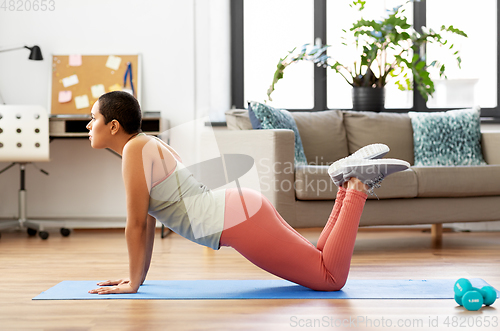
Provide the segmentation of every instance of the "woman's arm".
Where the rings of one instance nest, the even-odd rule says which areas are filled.
[[[149,193],[146,179],[151,177],[146,177],[144,168],[151,165],[143,164],[142,151],[144,144],[137,140],[132,140],[124,147],[122,158],[122,171],[126,194],[127,218],[125,233],[127,243],[129,259],[129,273],[130,281],[119,284],[117,286],[100,288],[92,291],[90,293],[106,294],[111,293],[135,293],[145,278],[146,264],[147,259],[151,256],[147,249],[152,248],[152,243],[148,245],[147,225],[149,201]]]
[[[146,243],[146,255],[144,269],[143,278],[141,284],[145,281],[150,265],[154,243],[154,239],[156,227],[156,219],[150,215],[149,214],[147,218]]]
[[[144,168],[149,166],[143,164],[142,155],[143,144],[138,141],[132,141],[124,147],[122,158],[122,170],[126,193],[127,217],[127,221],[125,233],[129,255],[129,265],[130,287],[136,292],[143,281],[146,262],[148,254],[147,235],[147,225],[149,201],[149,193]]]

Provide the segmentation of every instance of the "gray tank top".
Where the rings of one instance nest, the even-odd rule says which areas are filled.
[[[181,162],[177,161],[177,164],[173,172],[165,179],[152,188],[150,193],[149,208],[149,213],[168,228],[182,236],[192,241],[211,248],[215,250],[219,249],[220,238],[224,224],[225,196],[225,189],[212,191],[195,179],[189,171]]]

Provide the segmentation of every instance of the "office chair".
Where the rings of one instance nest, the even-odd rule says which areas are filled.
[[[0,162],[12,162],[11,164],[0,171],[1,174],[17,164],[20,166],[20,185],[18,205],[19,209],[19,218],[16,220],[11,220],[0,222],[0,229],[13,228],[27,228],[28,235],[33,236],[39,234],[40,238],[47,239],[49,235],[44,229],[43,220],[27,220],[27,207],[25,177],[25,171],[27,164],[34,162],[44,162],[49,161],[49,128],[47,111],[43,107],[34,105],[0,105]],[[60,233],[64,236],[68,236],[71,232],[67,229],[62,228]],[[49,175],[45,170],[36,168],[43,173]]]

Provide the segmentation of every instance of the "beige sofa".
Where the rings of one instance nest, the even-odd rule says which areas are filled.
[[[375,191],[378,197],[370,195],[361,219],[360,226],[433,224],[433,233],[439,240],[442,223],[459,222],[490,221],[500,220],[500,133],[482,133],[482,143],[483,155],[488,166],[458,166],[420,167],[414,166],[413,141],[413,131],[408,114],[342,111],[302,112],[292,112],[300,134],[308,165],[294,167],[294,133],[290,130],[253,130],[246,111],[234,110],[225,114],[229,129],[215,131],[221,153],[243,153],[252,156],[256,163],[262,193],[269,199],[288,223],[294,227],[324,227],[333,205],[337,190],[327,174],[329,164],[352,153],[365,145],[378,142],[387,144],[391,150],[386,157],[406,160],[412,165],[410,169],[387,177],[382,183],[382,187]]]

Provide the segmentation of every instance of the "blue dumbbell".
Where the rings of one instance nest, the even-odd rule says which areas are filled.
[[[462,297],[464,294],[472,289],[472,285],[469,280],[464,278],[461,278],[457,280],[454,286],[454,291],[456,296]]]
[[[479,290],[479,291],[483,297],[484,304],[488,306],[492,304],[496,301],[497,294],[494,288],[490,286],[485,286],[480,289]]]
[[[470,311],[475,311],[479,310],[482,306],[484,302],[483,295],[482,297],[481,293],[475,290],[472,290],[467,292],[463,295],[461,299],[463,307]]]
[[[458,305],[462,305],[469,310],[477,310],[481,308],[482,304],[489,305],[493,304],[496,300],[497,295],[495,289],[490,286],[485,286],[480,289],[472,287],[472,286],[469,280],[462,278],[455,283],[454,288],[455,295],[454,298]],[[469,292],[477,292],[466,297],[464,296]],[[478,295],[482,297],[479,299]]]

